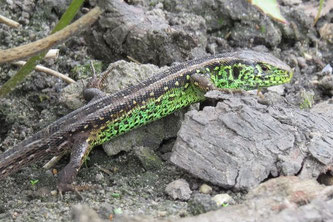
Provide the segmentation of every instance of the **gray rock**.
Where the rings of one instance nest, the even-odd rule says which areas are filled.
[[[333,93],[333,79],[332,75],[326,75],[318,81],[317,85],[320,90],[323,91],[324,94],[331,95],[332,97]]]
[[[226,95],[216,92],[210,92],[206,95],[211,98],[218,98],[224,101],[218,103],[216,107],[206,107],[201,111],[192,111],[187,113],[183,124],[180,130],[170,159],[173,163],[200,178],[225,188],[233,188],[237,190],[246,190],[257,185],[271,176],[300,174],[305,178],[319,177],[320,172],[325,172],[325,168],[333,164],[333,127],[331,119],[324,116],[311,113],[304,111],[287,108],[280,104],[276,106],[267,106],[257,103],[255,98],[243,96],[239,97]],[[308,168],[304,167],[306,162],[310,161],[318,163]]]
[[[136,155],[145,169],[148,170],[157,170],[164,166],[162,161],[150,148],[141,146],[135,148],[134,151]]]
[[[208,212],[214,210],[218,209],[218,207],[215,201],[213,200],[212,200],[211,196],[207,194],[195,193],[194,193],[192,198],[191,199],[188,203],[188,207],[190,212],[195,215],[197,215]]]
[[[182,179],[178,179],[168,184],[165,190],[166,193],[174,199],[184,200],[188,200],[190,197],[192,192],[186,180]]]
[[[200,16],[188,13],[176,14],[164,11],[159,8],[148,10],[138,6],[128,5],[126,2],[118,0],[107,1],[102,1],[101,7],[109,13],[102,14],[94,31],[87,33],[86,39],[89,43],[90,47],[90,52],[98,58],[109,61],[116,61],[126,55],[130,56],[142,63],[152,63],[162,65],[170,64],[175,61],[182,61],[186,58],[194,54],[199,55],[205,54],[206,38],[206,27],[204,19]]]
[[[132,62],[128,62],[121,60],[110,64],[106,70],[102,75],[106,75],[103,81],[103,90],[107,93],[114,93],[130,86],[136,85],[145,80],[153,76],[167,68],[168,67],[160,68],[151,64],[139,64]]]
[[[315,104],[310,111],[317,114],[321,114],[326,116],[332,119],[333,119],[333,111],[332,113],[333,107],[333,100],[331,99],[326,101],[325,101]]]

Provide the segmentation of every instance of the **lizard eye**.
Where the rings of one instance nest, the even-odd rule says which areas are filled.
[[[263,65],[262,68],[263,71],[267,71],[269,68],[267,66]]]

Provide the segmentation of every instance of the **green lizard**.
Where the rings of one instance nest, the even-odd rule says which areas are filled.
[[[293,73],[290,67],[270,54],[246,50],[229,53],[221,54],[193,60],[180,65],[174,66],[163,72],[156,75],[145,81],[116,93],[95,100],[63,117],[24,141],[0,155],[0,179],[5,177],[34,161],[53,155],[58,155],[65,152],[71,151],[71,159],[67,166],[59,173],[58,182],[59,191],[74,190],[72,184],[84,160],[94,146],[102,144],[137,127],[144,125],[168,115],[175,111],[194,103],[205,101],[205,93],[210,90],[249,90],[287,83],[291,80]]]

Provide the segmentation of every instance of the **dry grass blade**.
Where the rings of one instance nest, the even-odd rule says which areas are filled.
[[[12,27],[16,28],[20,26],[21,25],[17,22],[11,19],[5,17],[1,15],[0,16],[0,23],[3,23],[11,27]]]
[[[74,83],[75,81],[67,76],[61,73],[56,71],[40,65],[37,65],[35,68],[36,71],[38,71],[46,73],[54,76],[61,79],[70,84],[70,83]],[[26,62],[22,61],[17,61],[12,63],[16,65],[22,66],[26,64]]]

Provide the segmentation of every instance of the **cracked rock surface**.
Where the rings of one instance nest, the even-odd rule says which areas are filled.
[[[258,103],[254,97],[244,96],[239,97],[227,95],[215,91],[207,93],[207,97],[220,100],[215,107],[207,106],[200,111],[191,111],[186,114],[184,122],[179,132],[171,157],[173,163],[194,175],[204,180],[228,189],[233,188],[237,190],[248,190],[271,177],[282,175],[294,175],[299,174],[304,178],[317,178],[320,173],[325,173],[327,168],[333,164],[333,124],[332,119],[326,116],[295,109],[282,104],[269,106]],[[305,166],[310,162],[315,162],[310,171]]]

